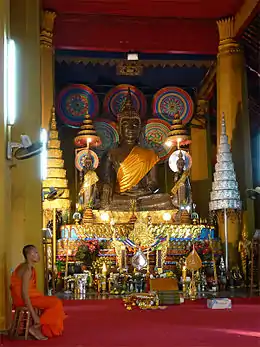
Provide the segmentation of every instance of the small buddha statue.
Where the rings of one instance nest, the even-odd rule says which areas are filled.
[[[153,150],[140,147],[138,144],[141,128],[141,120],[139,115],[133,107],[130,92],[129,90],[124,107],[118,116],[120,141],[119,146],[108,151],[107,155],[103,159],[102,167],[103,175],[103,187],[101,197],[101,208],[106,209],[124,211],[129,211],[130,207],[131,201],[136,200],[136,210],[148,211],[151,210],[161,210],[172,209],[171,197],[167,194],[159,193],[159,188],[157,182],[157,174],[156,165],[159,160],[158,156]]]
[[[92,160],[89,154],[85,158],[84,162],[83,177],[83,181],[80,188],[79,195],[79,204],[83,210],[94,206],[96,197],[97,195],[97,187],[96,185],[99,179],[96,173],[93,168]]]
[[[184,160],[182,151],[180,149],[178,159],[176,163],[177,168],[177,172],[174,172],[174,178],[173,176],[174,185],[171,191],[172,201],[174,207],[179,209],[182,206],[188,206],[192,207],[192,201],[191,186],[189,178],[189,170],[185,170],[185,162]]]

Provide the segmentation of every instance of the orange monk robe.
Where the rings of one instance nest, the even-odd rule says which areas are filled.
[[[40,319],[42,334],[49,338],[61,335],[63,331],[63,322],[65,318],[63,307],[61,300],[56,297],[52,296],[45,296],[37,290],[36,283],[36,273],[35,269],[32,269],[32,276],[30,280],[29,287],[29,296],[31,303],[33,307],[41,310],[42,312]],[[18,270],[21,265],[19,265],[12,274],[11,279],[11,294],[14,306],[17,307],[26,306],[22,298],[22,280],[18,274]]]
[[[136,146],[131,151],[121,164],[117,173],[118,189],[119,192],[122,193],[127,191],[138,184],[147,174],[154,166],[159,160],[157,154],[152,150],[147,149]]]

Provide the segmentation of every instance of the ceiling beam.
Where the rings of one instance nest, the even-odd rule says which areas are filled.
[[[179,19],[174,18],[170,19],[132,18],[119,18],[112,16],[83,16],[71,15],[67,16],[61,15],[56,18],[56,31],[54,37],[54,42],[55,48],[60,49],[92,50],[95,51],[114,51],[123,52],[134,51],[148,53],[200,54],[213,55],[217,54],[217,44],[218,40],[215,20],[206,20],[202,21]]]
[[[245,1],[234,17],[235,19],[235,25],[234,23],[235,29],[234,27],[235,35],[236,37],[240,36],[256,15],[260,10],[260,0],[245,0]]]
[[[197,100],[210,100],[212,96],[212,94],[216,81],[216,61],[214,61],[206,74],[198,90],[196,97]]]

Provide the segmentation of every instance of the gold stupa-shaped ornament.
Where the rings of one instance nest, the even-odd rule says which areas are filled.
[[[166,140],[166,145],[169,146],[175,146],[179,147],[179,145],[186,145],[192,142],[191,141],[191,140],[187,130],[183,124],[178,113],[176,113],[173,120],[169,133]]]
[[[91,208],[89,208],[89,207],[85,209],[82,219],[82,225],[89,224],[87,223],[92,223],[94,218],[93,212]]]
[[[187,210],[185,209],[183,210],[181,210],[181,224],[189,224],[187,225],[191,224],[191,217]]]
[[[81,126],[80,130],[74,140],[75,146],[80,148],[83,147],[96,147],[100,145],[101,144],[101,140],[99,136],[97,134],[92,121],[89,114],[87,113],[84,120],[82,125]]]
[[[60,142],[58,137],[58,133],[56,124],[55,113],[55,109],[53,106],[52,111],[50,129],[48,138],[47,153],[47,176],[45,180],[43,180],[42,185],[43,192],[45,192],[52,188],[63,191],[63,194],[55,200],[50,201],[46,199],[43,202],[43,209],[45,210],[52,209],[57,208],[55,209],[70,210],[70,201],[69,197],[70,195],[68,187],[68,182],[66,178],[66,171],[64,168],[64,163],[62,150],[60,148]]]

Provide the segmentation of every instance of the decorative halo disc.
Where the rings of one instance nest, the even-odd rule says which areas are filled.
[[[142,132],[140,141],[142,146],[148,148],[152,149],[156,152],[159,157],[161,162],[166,161],[171,154],[173,150],[173,149],[166,146],[165,144],[168,134],[170,130],[170,125],[166,122],[162,120],[156,119],[150,119],[144,127]]]
[[[72,84],[62,89],[57,98],[56,103],[56,107],[57,113],[59,117],[65,125],[73,127],[80,127],[84,119],[86,113],[88,112],[92,118],[98,114],[99,108],[99,103],[98,98],[94,91],[89,87],[85,85],[81,84]]]
[[[87,155],[91,155],[90,156],[92,160],[92,164],[94,169],[96,169],[97,168],[99,164],[99,160],[97,155],[94,151],[85,149],[83,149],[78,152],[75,157],[75,167],[80,171],[82,171],[84,168],[84,162]]]
[[[180,150],[175,150],[171,155],[169,159],[169,165],[170,169],[174,172],[176,172],[178,171],[177,166],[177,161],[179,158],[179,156]],[[185,151],[181,150],[182,154],[183,154],[183,158],[185,163],[184,170],[188,170],[191,168],[192,164],[192,159],[189,153]]]
[[[108,149],[116,147],[119,141],[119,135],[116,129],[116,123],[103,120],[102,121],[98,121],[94,122],[94,126],[98,136],[100,137],[102,143],[97,149],[98,152],[103,151],[107,151]]]
[[[154,117],[158,117],[170,123],[171,123],[174,116],[178,111],[183,124],[187,124],[191,119],[193,115],[194,105],[191,96],[187,92],[180,88],[174,87],[166,87],[161,89],[154,95],[152,103],[152,110]]]
[[[113,88],[109,91],[105,97],[103,105],[104,112],[108,114],[112,114],[115,118],[121,110],[124,105],[129,88],[130,88],[131,96],[134,108],[139,113],[141,118],[145,118],[147,108],[147,104],[146,99],[144,95],[139,89],[134,86],[127,84],[122,84]]]

